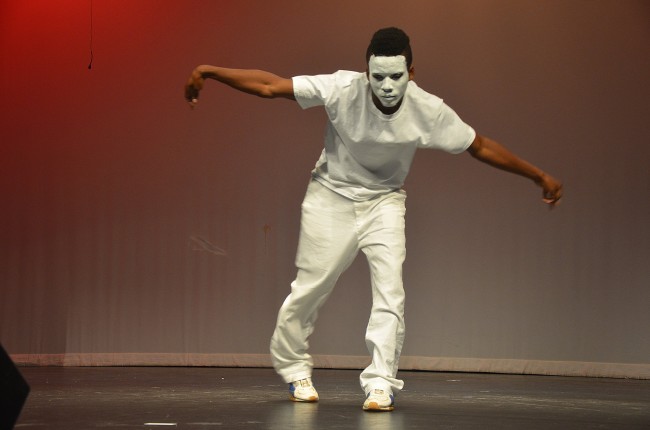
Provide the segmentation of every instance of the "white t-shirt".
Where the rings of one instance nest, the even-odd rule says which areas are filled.
[[[304,109],[316,106],[324,106],[329,119],[326,129],[324,149],[312,173],[314,178],[337,193],[357,201],[368,200],[378,195],[400,189],[408,173],[417,147],[438,149],[451,153],[460,153],[466,150],[475,138],[475,131],[461,120],[458,115],[439,98],[420,89],[413,81],[409,83],[399,110],[391,115],[385,115],[374,105],[366,73],[339,71],[328,75],[293,77],[294,94],[299,105]]]

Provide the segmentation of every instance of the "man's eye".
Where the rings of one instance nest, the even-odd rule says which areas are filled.
[[[372,76],[374,80],[380,81],[384,79],[385,78],[381,75],[377,74],[373,74]]]
[[[403,73],[397,73],[399,74],[395,74],[391,75],[391,79],[396,80],[400,80],[403,75]]]

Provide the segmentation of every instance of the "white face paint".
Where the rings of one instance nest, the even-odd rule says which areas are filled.
[[[394,107],[398,105],[405,93],[409,79],[409,75],[407,67],[406,59],[403,55],[393,56],[377,56],[372,55],[369,60],[369,74],[368,78],[373,92],[379,100],[382,105],[386,107]]]

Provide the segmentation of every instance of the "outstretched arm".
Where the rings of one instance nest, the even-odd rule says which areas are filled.
[[[206,79],[212,79],[220,82],[240,91],[266,98],[273,98],[280,97],[295,100],[293,90],[293,83],[291,79],[283,78],[269,72],[259,70],[237,69],[233,69],[207,65],[200,65],[193,70],[185,86],[185,98],[193,108],[198,102],[199,93],[202,89]]]
[[[523,176],[532,180],[543,189],[543,201],[552,207],[558,203],[562,196],[563,192],[563,188],[560,182],[537,167],[515,155],[503,146],[491,139],[477,134],[476,138],[467,150],[473,157],[494,167]]]

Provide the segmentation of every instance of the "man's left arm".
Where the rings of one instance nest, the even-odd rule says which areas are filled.
[[[477,134],[473,142],[467,150],[474,158],[478,160],[500,169],[523,176],[532,180],[543,189],[543,201],[552,207],[556,205],[562,197],[563,191],[562,183],[537,167],[515,155],[502,145],[495,141],[484,136]]]

